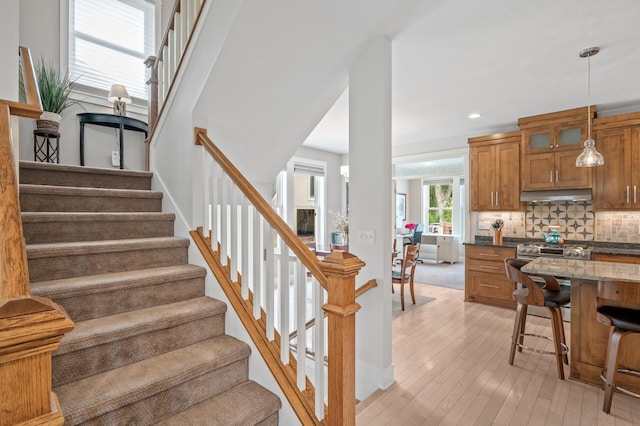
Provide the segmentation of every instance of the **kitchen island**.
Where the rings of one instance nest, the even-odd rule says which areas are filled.
[[[521,268],[525,273],[536,273],[571,278],[571,320],[569,353],[570,357],[570,378],[601,386],[600,373],[605,364],[610,328],[601,324],[596,320],[597,290],[597,281],[630,281],[631,290],[628,294],[628,300],[615,304],[640,310],[640,265],[634,264],[539,257]],[[620,355],[620,367],[640,371],[640,335],[635,334],[625,339]],[[625,375],[618,375],[618,384],[635,392],[640,392],[640,379]]]

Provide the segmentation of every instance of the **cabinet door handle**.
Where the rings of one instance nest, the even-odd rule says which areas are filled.
[[[555,148],[559,148],[559,144],[557,144],[556,143]]]
[[[556,169],[555,172],[555,181],[558,182],[558,169]]]
[[[637,203],[637,187],[638,186],[634,185],[634,203]]]
[[[629,191],[630,187],[628,185],[626,188],[626,203],[629,203],[630,202],[629,197]]]
[[[550,182],[553,183],[553,170],[550,170]]]
[[[494,193],[495,192],[491,191],[491,204],[493,207],[494,203]]]
[[[496,196],[495,194],[496,205],[499,205],[498,196],[499,192],[497,191],[495,192]]]
[[[479,285],[483,287],[493,288],[498,289],[499,287],[499,286],[488,284],[480,283]]]
[[[498,254],[488,253],[479,253],[480,256],[496,257],[500,257],[499,256]]]

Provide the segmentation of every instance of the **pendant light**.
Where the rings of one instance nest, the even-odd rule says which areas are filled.
[[[576,167],[589,167],[604,165],[604,159],[601,153],[598,152],[595,147],[595,142],[591,137],[591,118],[590,103],[591,105],[590,96],[590,57],[595,55],[600,51],[599,47],[593,47],[582,50],[579,54],[580,58],[588,58],[588,137],[584,142],[584,148],[582,153],[576,158]]]

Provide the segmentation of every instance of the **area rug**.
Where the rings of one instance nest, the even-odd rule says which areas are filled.
[[[424,263],[417,265],[414,277],[414,282],[417,283],[433,285],[460,290],[464,290],[465,283],[464,278],[464,263],[457,263],[453,264],[445,263],[435,263],[435,261],[425,260]]]
[[[396,291],[392,296],[392,315],[393,319],[397,318],[403,314],[420,308],[435,299],[431,297],[416,294],[416,304],[414,305],[412,301],[407,287],[405,297],[405,311],[402,311],[401,307],[399,290],[397,288]]]

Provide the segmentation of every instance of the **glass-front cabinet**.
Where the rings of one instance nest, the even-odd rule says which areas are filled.
[[[582,150],[582,142],[587,138],[586,124],[586,120],[583,122],[573,123],[529,129],[523,131],[524,149],[526,153],[534,153],[550,152],[572,150]]]
[[[522,132],[521,166],[522,176],[521,187],[523,191],[568,188],[592,188],[593,172],[590,168],[579,168],[575,166],[575,160],[583,149],[583,141],[587,138],[588,112],[587,107],[530,117],[522,118],[518,121]]]

